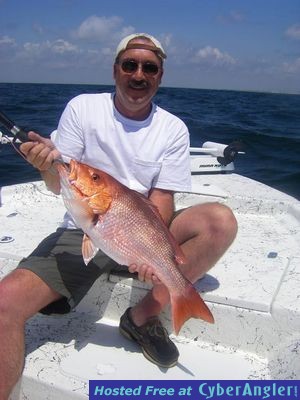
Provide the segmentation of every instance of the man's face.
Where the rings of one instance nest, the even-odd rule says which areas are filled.
[[[144,49],[128,49],[121,54],[118,61],[114,66],[114,77],[116,84],[116,104],[126,116],[126,109],[131,113],[137,112],[143,108],[148,107],[160,84],[163,73],[161,61],[159,57],[152,51]],[[136,39],[131,43],[148,43],[140,39]]]

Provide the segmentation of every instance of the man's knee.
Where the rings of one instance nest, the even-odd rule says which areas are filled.
[[[184,242],[187,238],[196,236],[199,234],[201,236],[205,235],[210,236],[227,236],[233,240],[237,232],[237,221],[231,209],[225,205],[215,202],[210,203],[199,204],[186,209],[175,218],[172,223],[170,229],[179,242]]]
[[[223,227],[235,230],[237,229],[237,221],[231,209],[227,206],[223,204],[219,203],[212,203],[213,209],[213,213],[217,223]]]
[[[188,219],[188,223],[195,229],[199,230],[200,235],[204,232],[211,236],[222,235],[229,236],[235,238],[237,231],[237,222],[235,217],[231,209],[225,205],[216,202],[208,203],[197,205],[187,210]]]
[[[238,227],[237,221],[231,209],[225,205],[218,203],[211,203],[210,216],[209,215],[211,225],[211,229],[217,234],[226,236],[229,238],[234,239],[237,233]]]
[[[4,319],[8,319],[12,316],[17,320],[22,323],[35,314],[42,308],[51,302],[56,300],[61,296],[48,287],[43,281],[30,271],[20,269],[14,271],[5,277],[0,282],[0,318]]]

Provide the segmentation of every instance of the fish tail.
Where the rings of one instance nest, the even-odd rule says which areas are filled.
[[[173,324],[173,328],[177,336],[182,326],[188,319],[192,318],[200,318],[210,323],[214,323],[214,318],[211,312],[199,294],[190,283],[186,288],[183,294],[180,295],[176,294],[171,295],[172,314]]]

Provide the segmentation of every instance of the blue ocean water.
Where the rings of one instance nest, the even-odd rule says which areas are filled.
[[[243,142],[246,154],[238,157],[235,163],[236,167],[236,172],[267,184],[294,196],[300,199],[300,95],[294,95],[231,91],[173,88],[160,88],[154,100],[157,104],[183,119],[190,130],[192,146],[201,146],[206,140],[224,143],[229,143],[234,140],[239,140]],[[93,85],[21,84],[0,83],[0,109],[20,126],[27,130],[35,130],[47,136],[56,128],[61,114],[68,101],[73,97],[81,93],[113,91],[113,86]],[[1,145],[0,150],[0,186],[30,181],[39,179],[39,174],[18,155],[10,145]],[[4,133],[5,129],[0,126],[0,130]]]

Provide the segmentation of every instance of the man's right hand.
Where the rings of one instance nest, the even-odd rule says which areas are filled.
[[[28,134],[28,138],[32,141],[21,144],[20,149],[25,156],[28,162],[36,168],[42,172],[50,169],[54,160],[60,157],[60,154],[50,139],[45,138],[34,132],[30,131]]]

